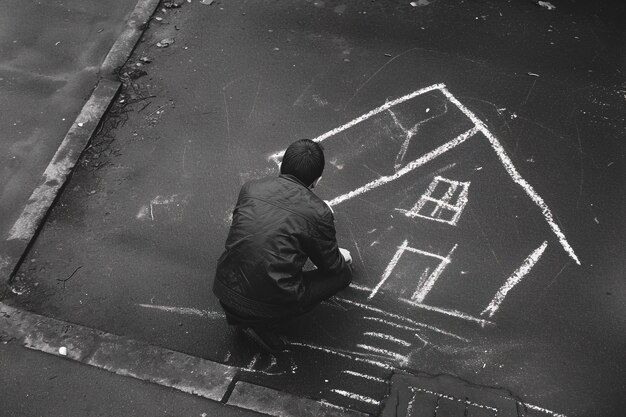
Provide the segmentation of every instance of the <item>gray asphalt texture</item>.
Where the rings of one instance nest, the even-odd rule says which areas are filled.
[[[4,239],[68,130],[94,88],[99,76],[100,64],[123,29],[125,18],[133,9],[136,2],[132,0],[82,1],[50,1],[44,2],[9,0],[3,2],[0,18],[0,107],[2,114],[0,121],[0,196],[0,236]]]
[[[132,337],[191,354],[250,369],[249,381],[373,413],[381,407],[339,394],[346,391],[382,401],[389,386],[344,370],[388,380],[392,370],[345,356],[364,358],[408,370],[452,374],[476,384],[505,388],[527,402],[569,416],[623,416],[625,326],[623,185],[626,84],[624,77],[624,6],[615,2],[558,2],[554,11],[524,0],[505,2],[436,1],[414,8],[407,2],[219,2],[209,6],[197,2],[158,12],[126,69],[126,88],[65,190],[20,271],[14,295],[5,301],[43,314]],[[491,321],[487,326],[410,305],[398,299],[410,297],[423,270],[436,268],[431,258],[402,256],[391,278],[370,301],[364,291],[352,287],[287,330],[292,350],[272,359],[226,325],[210,289],[215,261],[221,253],[239,186],[248,179],[276,173],[268,157],[298,138],[319,136],[395,98],[443,82],[454,96],[478,116],[498,139],[522,176],[544,200],[582,264],[577,265],[551,232],[539,209],[510,178],[481,134],[397,180],[335,206],[340,244],[351,250],[356,262],[355,285],[373,289],[404,239],[411,247],[446,257],[457,244],[447,267],[423,303]],[[329,164],[317,191],[325,200],[334,198],[384,175],[391,175],[406,129],[419,125],[402,163],[415,159],[472,127],[465,116],[435,91],[403,103],[325,141]],[[456,227],[422,218],[408,218],[396,209],[410,210],[436,176],[470,183],[469,200]],[[498,289],[543,241],[548,247],[527,276],[513,288],[492,318],[481,314]],[[368,333],[387,334],[408,343],[408,347],[388,339],[377,344]],[[160,49],[156,42],[174,37],[175,43]],[[368,345],[395,353],[367,350]],[[170,312],[153,306],[175,307]]]

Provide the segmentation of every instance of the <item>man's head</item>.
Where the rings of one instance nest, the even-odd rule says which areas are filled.
[[[280,169],[281,174],[286,174],[293,175],[308,187],[314,184],[317,179],[321,177],[325,164],[323,149],[319,144],[309,139],[300,139],[289,146],[286,150],[283,157]]]

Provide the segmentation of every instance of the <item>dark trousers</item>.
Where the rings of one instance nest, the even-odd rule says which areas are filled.
[[[308,312],[325,300],[326,300],[345,288],[350,284],[352,276],[350,268],[348,268],[345,273],[333,275],[324,274],[318,270],[307,271],[303,272],[303,277],[305,292],[303,296],[297,305],[285,306],[284,312],[277,309],[276,313],[259,312],[233,305],[229,305],[221,301],[219,301],[225,313],[227,321],[230,325],[271,329],[275,329]]]

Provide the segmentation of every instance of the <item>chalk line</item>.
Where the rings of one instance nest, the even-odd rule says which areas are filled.
[[[256,353],[253,357],[250,362],[247,366],[246,368],[249,370],[254,370],[254,368],[257,362],[260,358],[260,353]]]
[[[498,291],[486,309],[481,312],[481,316],[488,312],[491,318],[499,308],[500,305],[504,300],[509,291],[525,277],[539,260],[547,247],[547,241],[545,241],[526,258],[522,264],[507,280]]]
[[[380,405],[380,401],[358,394],[352,393],[347,391],[335,389],[330,390],[335,393],[351,399],[356,400],[377,406]]]
[[[479,407],[477,408],[487,409],[496,413],[497,416],[498,409],[490,406],[473,402],[466,399],[459,398],[448,395],[443,393],[431,391],[431,390],[414,387],[410,387],[410,389],[413,393],[417,392],[421,392],[447,399],[448,400],[460,402],[469,405]]]
[[[387,312],[383,310],[364,304],[346,299],[337,297],[334,297],[339,301],[345,302],[345,303],[353,305],[391,317],[411,324],[419,327],[426,328],[457,339],[467,342],[469,342],[469,340],[455,334],[448,332],[442,330],[435,327],[424,324],[396,314]],[[387,322],[380,319],[376,321],[378,321],[387,323],[391,325],[391,322]]]
[[[205,317],[212,319],[216,319],[225,317],[224,313],[204,310],[194,308],[180,307],[166,306],[147,304],[136,304],[140,307],[154,309],[166,312],[169,312],[187,315],[193,315]]]
[[[381,378],[370,375],[357,372],[349,370],[343,370],[342,373],[354,376],[365,379],[382,383],[387,383],[387,381]]]
[[[388,341],[407,347],[411,346],[411,343],[410,343],[406,341],[395,337],[384,333],[374,332],[365,332],[364,335],[381,339]]]
[[[357,344],[357,347],[362,349],[383,355],[398,360],[401,364],[405,364],[409,360],[406,356],[384,349],[368,345],[362,344]]]
[[[425,328],[444,335],[452,337],[465,342],[469,342],[470,340],[449,332],[440,329],[433,326],[422,323],[416,322],[412,322],[416,326],[421,327],[421,329],[404,325],[386,320],[378,317],[365,316],[364,319],[366,320],[380,322],[396,328],[410,331],[415,332],[415,336],[422,340],[417,334]]]
[[[552,415],[554,417],[567,417],[566,415],[549,410],[538,406],[519,401],[517,403],[528,408],[548,414]]]
[[[409,240],[405,240],[398,248],[396,252],[391,260],[387,266],[379,282],[372,290],[369,296],[368,295],[368,300],[372,299],[378,291],[388,278],[398,262],[401,256],[407,247],[408,241]]]
[[[380,113],[396,105],[422,94],[438,89],[444,88],[445,84],[436,84],[418,90],[388,102],[362,115],[343,125],[329,131],[311,140],[316,142],[320,142],[349,128],[370,118],[375,115]],[[284,153],[285,149],[284,149],[269,156],[268,160],[275,162],[277,165],[279,159]]]
[[[339,196],[330,201],[329,205],[334,206],[340,203],[357,196],[395,180],[418,168],[423,165],[450,150],[461,144],[478,132],[479,128],[476,126],[461,134],[454,139],[440,146],[417,159],[409,163],[392,175],[383,176],[367,184],[345,194]]]
[[[349,286],[351,288],[355,288],[353,289],[369,292],[373,291],[372,290],[372,288],[367,287],[363,286],[353,283],[352,282]]]
[[[325,352],[360,362],[362,362],[377,366],[386,369],[393,369],[394,367],[389,364],[360,357],[335,350],[327,347],[315,345],[299,342],[290,342],[289,345],[296,346],[304,347]]]
[[[425,282],[421,286],[416,289],[415,293],[411,297],[413,301],[421,303],[433,287],[445,268],[450,262],[450,258],[452,254],[458,245],[455,245],[450,251],[446,257],[442,259],[442,260],[435,270],[429,275]]]
[[[403,302],[407,303],[416,307],[436,312],[455,317],[469,321],[478,323],[482,326],[489,325],[493,325],[494,323],[490,321],[475,317],[457,310],[453,310],[436,307],[416,302],[411,300],[400,298],[399,300]]]
[[[447,90],[445,86],[439,88],[442,93],[466,115],[487,138],[503,165],[505,169],[514,182],[518,184],[541,210],[546,221],[564,249],[573,260],[580,266],[580,262],[573,249],[569,244],[566,238],[554,220],[552,213],[546,203],[536,192],[533,188],[518,172],[502,146],[489,130],[485,124]]]

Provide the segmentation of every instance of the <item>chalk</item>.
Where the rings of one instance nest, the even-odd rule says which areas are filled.
[[[536,205],[540,208],[545,219],[553,232],[568,255],[580,266],[580,262],[573,249],[569,244],[563,233],[555,222],[552,213],[545,202],[536,192],[533,188],[519,173],[516,169],[500,143],[491,133],[483,122],[479,119],[450,93],[444,85],[440,90],[444,95],[464,113],[487,138],[500,160],[509,176],[521,187]]]
[[[247,367],[248,370],[253,370],[256,364],[260,357],[260,353],[256,353],[252,359],[251,360]]]
[[[293,346],[299,346],[321,351],[338,356],[346,358],[360,362],[366,363],[386,369],[393,369],[395,366],[385,363],[364,358],[346,353],[331,349],[327,347],[298,342],[290,342],[289,344]]]
[[[526,258],[522,264],[507,280],[498,291],[487,308],[481,312],[481,316],[488,312],[491,318],[498,309],[500,305],[504,300],[509,291],[516,285],[526,276],[541,257],[547,246],[547,241],[545,241]]]
[[[382,383],[387,383],[387,381],[381,378],[376,377],[371,375],[365,374],[349,370],[343,370],[342,373],[350,375],[369,380]]]
[[[518,401],[518,405],[519,404],[524,407],[524,406],[533,410],[542,412],[550,415],[554,417],[567,417],[566,415],[549,410],[538,406]]]
[[[380,401],[361,395],[342,390],[334,389],[330,390],[335,393],[351,399],[356,400],[377,406],[380,405]]]
[[[347,193],[334,198],[330,201],[330,205],[334,206],[376,188],[395,180],[407,174],[439,156],[461,144],[474,135],[480,130],[476,127],[474,127],[461,134],[454,139],[442,145],[419,158],[409,163],[392,175],[387,176],[383,176],[365,185]]]
[[[357,344],[357,347],[369,351],[392,358],[398,360],[401,364],[405,364],[408,362],[408,358],[405,356],[388,350],[375,347],[369,345],[361,344]]]
[[[461,402],[462,403],[480,408],[489,410],[495,413],[494,415],[498,415],[498,409],[493,407],[482,404],[476,403],[467,399],[457,398],[440,392],[436,392],[426,389],[419,388],[415,387],[408,387],[413,393],[417,392],[421,392],[425,393],[442,398],[453,401]]]
[[[353,283],[352,282],[349,286],[349,287],[357,290],[369,292],[373,290],[372,289],[368,287],[363,286]]]
[[[407,303],[416,307],[443,314],[455,317],[480,324],[483,328],[486,325],[493,325],[494,323],[490,321],[475,317],[465,313],[456,310],[452,310],[431,306],[406,299],[400,298],[400,301]]]
[[[452,333],[447,332],[432,326],[417,322],[411,319],[373,307],[357,302],[337,297],[334,297],[339,301],[354,305],[363,308],[367,310],[376,312],[408,323],[417,326],[429,329],[454,338],[467,342],[470,340],[461,337]],[[383,319],[374,318],[372,317],[371,319],[385,323],[391,324],[391,322],[384,321]]]
[[[204,310],[193,308],[180,307],[164,306],[148,304],[138,304],[139,307],[154,309],[162,311],[188,315],[195,315],[209,318],[210,319],[217,319],[225,317],[224,313]]]
[[[410,343],[406,341],[387,334],[375,332],[365,332],[364,335],[369,336],[376,338],[382,339],[388,341],[407,347],[411,346],[411,343]]]
[[[371,293],[368,297],[368,300],[372,299],[378,291],[388,278],[395,267],[405,249],[406,249],[408,241],[406,239],[398,248],[392,259],[387,266],[378,284],[374,288]]]
[[[433,287],[441,274],[445,268],[450,262],[450,258],[452,254],[458,245],[455,245],[451,250],[446,258],[444,258],[433,272],[433,273],[429,275],[425,282],[420,286],[418,288],[412,296],[411,299],[416,302],[421,303]]]
[[[415,91],[406,95],[385,103],[385,104],[378,107],[343,125],[329,131],[311,140],[316,142],[320,142],[343,131],[376,115],[396,105],[428,92],[445,87],[444,84],[436,84]],[[279,164],[279,160],[283,155],[285,150],[282,150],[273,154],[268,157],[269,160]]]

